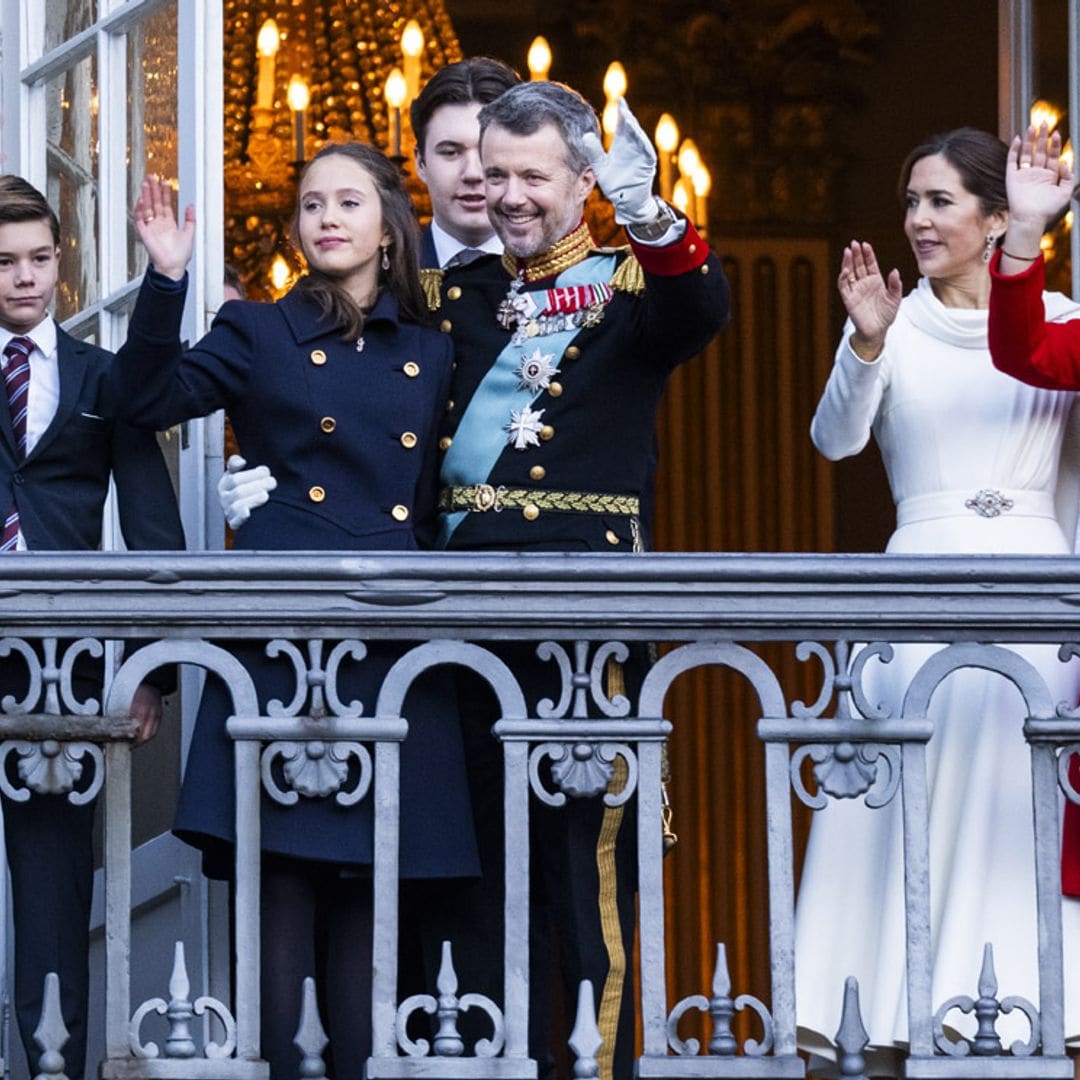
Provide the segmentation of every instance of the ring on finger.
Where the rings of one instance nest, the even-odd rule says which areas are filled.
[[[1029,161],[1022,161],[1018,164],[1020,169],[1026,169],[1031,167],[1032,163]]]

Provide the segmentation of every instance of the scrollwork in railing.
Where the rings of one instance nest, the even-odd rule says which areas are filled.
[[[330,742],[314,739],[307,741],[275,741],[266,747],[261,756],[261,772],[264,789],[268,795],[281,805],[289,806],[297,804],[301,795],[310,798],[324,798],[333,795],[340,806],[351,806],[363,799],[370,788],[373,770],[370,752],[362,744],[350,741]],[[357,767],[356,779],[350,788],[344,788],[349,776],[349,760],[355,760]],[[277,781],[273,764],[279,759],[286,787],[282,787]]]
[[[360,662],[367,654],[366,646],[358,640],[339,641],[331,650],[324,666],[322,658],[325,641],[318,638],[306,641],[308,655],[306,661],[297,644],[284,639],[274,639],[266,645],[266,655],[270,658],[284,657],[292,662],[297,686],[292,699],[287,705],[277,698],[267,702],[267,716],[278,717],[298,715],[311,698],[306,713],[314,718],[324,716],[328,711],[336,715],[363,715],[363,703],[355,699],[346,704],[341,701],[337,691],[338,672],[342,661],[347,657]]]
[[[441,964],[436,983],[438,998],[431,995],[412,995],[399,1005],[396,1016],[395,1031],[398,1044],[408,1057],[426,1057],[433,1051],[435,1057],[461,1057],[465,1051],[464,1042],[458,1031],[457,1022],[461,1014],[473,1008],[483,1011],[491,1019],[493,1031],[491,1038],[478,1038],[474,1050],[476,1058],[494,1057],[502,1051],[505,1037],[503,1016],[497,1005],[485,995],[472,992],[457,997],[458,981],[453,965],[451,943],[445,940],[442,944]],[[439,1027],[432,1044],[425,1039],[412,1040],[407,1033],[408,1018],[421,1011],[430,1015],[437,1015]]]
[[[201,996],[193,1004],[190,1000],[190,983],[186,969],[183,942],[177,941],[174,947],[174,961],[169,983],[169,1001],[158,998],[146,1000],[135,1011],[129,1025],[129,1043],[132,1054],[139,1059],[155,1059],[163,1055],[155,1042],[141,1043],[140,1030],[144,1019],[153,1012],[168,1019],[169,1030],[164,1043],[164,1057],[170,1059],[190,1059],[197,1057],[197,1049],[190,1028],[192,1019],[209,1012],[217,1016],[226,1030],[223,1043],[208,1042],[204,1047],[204,1056],[208,1059],[222,1059],[230,1057],[236,1050],[236,1023],[229,1009],[216,998]]]
[[[1080,743],[1073,743],[1059,747],[1057,762],[1057,771],[1059,785],[1069,801],[1080,804],[1080,792],[1073,786],[1070,776],[1070,759],[1075,755],[1080,754]]]
[[[537,715],[546,719],[563,718],[569,713],[576,718],[588,717],[588,697],[606,717],[621,717],[630,714],[630,702],[624,694],[604,688],[604,673],[609,661],[619,664],[625,663],[629,656],[627,645],[620,642],[606,642],[598,645],[589,663],[590,642],[579,640],[573,643],[574,659],[573,665],[562,643],[547,641],[537,647],[537,655],[542,660],[555,662],[559,669],[561,680],[561,693],[558,702],[543,698],[537,705]]]
[[[995,1027],[998,1016],[1017,1010],[1025,1015],[1030,1024],[1030,1038],[1026,1043],[1018,1040],[1011,1044],[1008,1051],[1015,1057],[1031,1056],[1040,1043],[1040,1016],[1037,1008],[1029,1001],[1019,996],[1011,996],[999,1001],[997,997],[998,985],[993,962],[992,944],[987,942],[984,947],[983,962],[978,983],[979,998],[961,995],[949,999],[934,1013],[933,1024],[935,1046],[945,1054],[956,1057],[972,1054],[978,1056],[996,1056],[1002,1054],[1003,1048]],[[953,1008],[967,1014],[974,1013],[977,1021],[977,1030],[973,1039],[952,1040],[944,1032],[944,1019]]]
[[[583,740],[563,743],[547,742],[534,747],[529,756],[529,775],[531,788],[538,798],[549,806],[560,807],[565,804],[567,795],[576,798],[592,797],[604,793],[605,806],[616,807],[625,804],[636,790],[638,772],[636,756],[627,745],[608,742],[592,742]],[[615,762],[620,756],[626,764],[626,780],[618,791],[608,791],[609,786],[615,774]],[[544,785],[541,767],[545,758],[551,760],[550,773],[559,790],[550,792]]]
[[[823,809],[828,803],[827,795],[836,798],[854,798],[865,794],[865,804],[871,808],[879,808],[889,803],[895,796],[901,776],[900,752],[897,746],[844,741],[834,744],[808,744],[797,749],[792,755],[790,765],[791,784],[796,795],[803,804],[815,810]],[[807,758],[814,762],[813,775],[818,787],[816,794],[809,792],[803,781],[801,767]],[[884,774],[880,771],[883,764],[888,767]]]
[[[0,743],[0,791],[15,801],[27,801],[32,794],[66,795],[72,804],[91,802],[99,792],[104,779],[103,754],[98,746],[85,742],[62,743],[52,738],[41,741],[17,740]],[[0,641],[0,656],[20,655],[26,663],[28,682],[27,695],[20,700],[9,694],[0,699],[0,710],[9,715],[28,715],[41,702],[44,715],[60,716],[63,709],[74,715],[95,715],[101,704],[95,697],[79,700],[74,690],[73,675],[75,663],[83,655],[96,659],[104,654],[102,643],[94,638],[80,638],[69,645],[57,664],[58,641],[55,637],[41,640],[41,655],[23,639],[5,638]],[[12,754],[18,758],[17,770],[24,787],[16,787],[8,777],[7,763]],[[91,781],[81,792],[75,788],[82,778],[87,758],[93,766]]]
[[[796,658],[804,663],[814,656],[821,662],[823,673],[822,686],[818,698],[810,705],[798,700],[792,702],[792,716],[799,719],[821,718],[835,693],[836,703],[834,715],[839,721],[852,718],[851,702],[857,714],[867,719],[884,719],[889,715],[885,703],[874,704],[867,695],[863,683],[865,669],[868,662],[875,657],[885,664],[892,662],[894,653],[891,645],[884,642],[875,642],[859,648],[851,656],[851,647],[847,641],[840,639],[834,643],[834,656],[821,642],[803,641],[796,646]]]
[[[712,1020],[713,1030],[708,1045],[708,1054],[714,1056],[735,1056],[740,1048],[731,1028],[731,1022],[735,1014],[749,1008],[756,1012],[762,1023],[763,1035],[760,1041],[748,1039],[741,1048],[747,1057],[761,1057],[771,1052],[774,1039],[772,1017],[767,1007],[758,998],[745,993],[733,1000],[730,995],[731,983],[724,943],[717,943],[711,999],[699,994],[684,998],[671,1011],[667,1020],[668,1044],[677,1055],[686,1056],[699,1055],[700,1043],[697,1038],[682,1039],[678,1033],[678,1026],[683,1016],[692,1009],[709,1014]]]

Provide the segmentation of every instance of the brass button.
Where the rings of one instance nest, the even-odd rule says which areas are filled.
[[[539,436],[542,440],[547,441],[551,440],[555,434],[555,428],[551,425],[543,425],[539,433]]]
[[[609,529],[605,533],[605,538],[608,543],[612,545],[618,545],[620,541],[616,533]]]
[[[420,372],[420,368],[417,363],[410,361],[403,364],[403,371],[406,376],[410,378],[414,378],[418,376]]]
[[[701,266],[701,273],[706,276],[709,272],[709,267],[707,263]]]
[[[529,503],[524,506],[522,512],[524,518],[529,521],[535,521],[540,515],[540,509],[533,503]]]
[[[688,248],[688,252],[692,255],[696,253],[697,248],[696,244],[691,243]]]
[[[562,384],[556,381],[549,383],[548,392],[552,397],[557,397],[561,396],[563,392],[563,388]]]
[[[447,297],[451,300],[456,300],[460,298],[462,294],[460,286],[454,285],[447,290]]]
[[[407,449],[413,449],[417,444],[417,436],[412,432],[406,431],[400,435],[400,442],[403,447]]]
[[[321,430],[326,433],[332,433],[336,428],[336,419],[328,416],[321,419],[320,424]]]
[[[407,507],[401,504],[399,504],[394,506],[390,512],[392,517],[399,522],[405,522],[409,516],[409,511]]]
[[[452,329],[452,322],[449,320],[443,320],[440,324],[440,330],[445,333],[449,333]]]
[[[451,399],[446,402],[445,408],[446,412],[450,412],[454,411],[455,407],[455,402]]]
[[[581,351],[579,347],[572,345],[566,349],[564,354],[567,359],[574,360],[578,359],[581,355]]]
[[[324,501],[326,493],[324,489],[320,486],[313,486],[309,489],[308,496],[311,502],[318,503]]]
[[[320,349],[315,349],[310,354],[310,359],[313,364],[320,367],[326,363],[326,355],[324,351]]]
[[[532,480],[537,481],[544,479],[546,475],[546,469],[540,465],[536,465],[530,468],[529,475]]]
[[[444,436],[439,441],[439,449],[444,452],[448,450],[452,444],[452,438],[448,436]]]

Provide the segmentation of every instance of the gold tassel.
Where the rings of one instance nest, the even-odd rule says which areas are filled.
[[[429,310],[436,311],[441,307],[441,290],[445,271],[439,268],[424,268],[420,270],[421,284],[427,300]]]
[[[631,254],[622,261],[612,276],[609,283],[615,291],[620,291],[637,294],[643,293],[645,288],[645,281],[643,271],[635,255]]]

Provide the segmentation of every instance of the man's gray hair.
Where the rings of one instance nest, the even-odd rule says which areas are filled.
[[[525,82],[509,89],[481,109],[479,116],[481,147],[486,129],[495,124],[513,135],[530,136],[547,124],[553,125],[561,134],[566,145],[566,162],[571,171],[580,175],[588,166],[589,160],[584,147],[584,137],[588,132],[600,137],[600,127],[594,109],[578,92],[562,83],[546,81]]]

